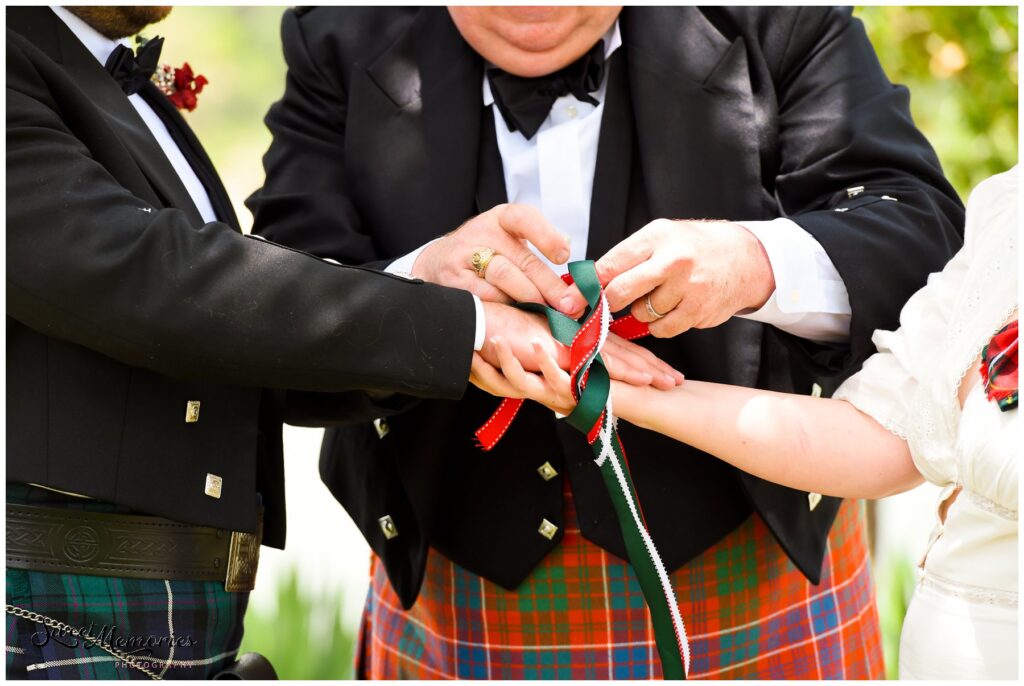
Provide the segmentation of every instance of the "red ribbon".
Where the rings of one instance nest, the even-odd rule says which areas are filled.
[[[502,438],[510,427],[523,404],[523,399],[504,398],[495,412],[475,433],[480,448],[484,451],[490,451]],[[600,312],[597,316],[592,316],[577,334],[570,347],[570,372],[573,379],[573,392],[576,396],[576,376],[589,358],[593,355],[600,335]],[[633,340],[641,338],[649,334],[649,329],[647,324],[638,320],[630,314],[615,320],[611,323],[609,331],[626,340]],[[604,417],[603,413],[599,420],[587,435],[588,442],[592,444],[597,439]],[[571,275],[566,274],[561,277],[567,283],[573,283]]]

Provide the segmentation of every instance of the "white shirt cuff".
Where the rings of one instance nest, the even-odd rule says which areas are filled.
[[[389,273],[412,276],[414,264],[422,251],[432,243],[440,239],[434,239],[391,263],[383,270]]]
[[[765,250],[774,274],[776,289],[761,309],[736,315],[744,318],[769,324],[794,335],[818,342],[844,342],[848,340],[851,311],[848,292],[843,281],[828,255],[817,240],[796,223],[786,217],[767,221],[739,222],[758,238]]]
[[[485,311],[483,307],[481,299],[476,295],[472,293],[476,315],[476,326],[474,342],[474,351],[480,351],[484,344],[486,333],[486,328]]]

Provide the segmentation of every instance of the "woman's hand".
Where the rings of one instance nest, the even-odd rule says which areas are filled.
[[[543,346],[540,340],[531,340],[535,359],[541,371],[540,375],[525,371],[507,342],[502,337],[492,337],[489,342],[497,354],[500,369],[490,364],[478,353],[474,353],[470,381],[487,392],[499,397],[522,398],[534,400],[563,415],[569,414],[577,404],[570,390],[570,376],[562,370],[557,361]]]

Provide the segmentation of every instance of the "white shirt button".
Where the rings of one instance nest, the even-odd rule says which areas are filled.
[[[795,304],[800,302],[800,291],[796,289],[792,289],[790,293],[790,301]]]
[[[578,111],[576,105],[569,104],[565,109],[565,113],[570,119],[574,119],[578,115]]]

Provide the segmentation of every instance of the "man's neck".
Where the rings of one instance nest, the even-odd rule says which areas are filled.
[[[83,20],[62,6],[51,6],[50,8],[65,24],[93,56],[99,61],[101,65],[106,63],[107,59],[116,46],[120,44],[130,47],[129,39],[125,38],[117,40],[106,37]]]

